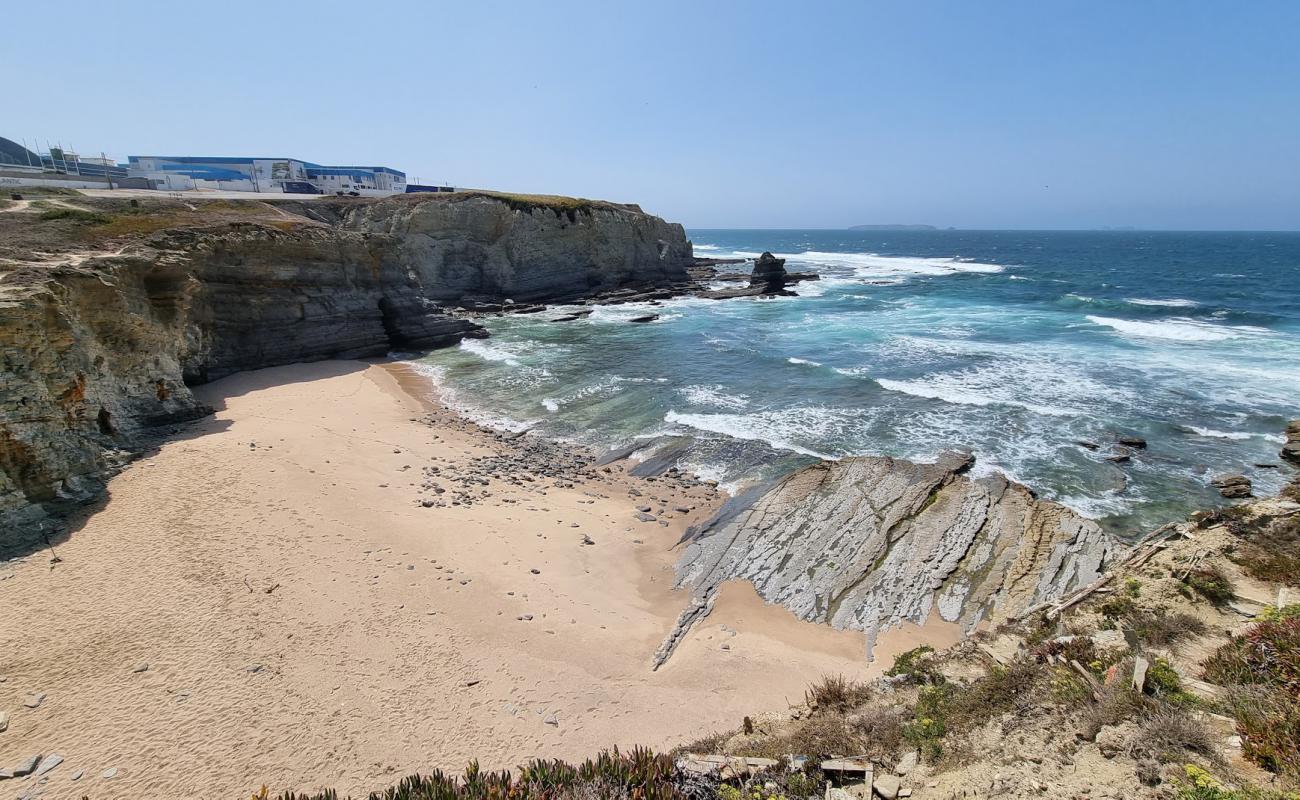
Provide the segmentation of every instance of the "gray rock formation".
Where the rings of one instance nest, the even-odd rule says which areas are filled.
[[[344,230],[392,237],[398,242],[399,263],[416,276],[429,299],[448,304],[509,298],[519,303],[569,301],[628,286],[660,287],[688,280],[686,269],[693,263],[691,246],[682,227],[643,212],[635,206],[583,200],[474,193],[400,197],[354,208],[339,223]]]
[[[696,608],[704,608],[721,583],[738,578],[750,581],[765,600],[781,604],[801,618],[866,632],[868,653],[880,632],[906,621],[921,623],[935,610],[942,619],[971,629],[982,620],[1000,621],[1097,579],[1115,544],[1093,522],[1056,503],[1038,500],[1027,488],[998,476],[972,479],[961,473],[970,465],[969,454],[948,454],[932,465],[882,457],[860,457],[817,463],[734,499],[709,522],[687,532],[678,568],[678,584],[692,589]],[[683,632],[674,629],[668,641],[680,640]],[[701,614],[682,615],[688,625]]]
[[[133,241],[116,253],[58,262],[0,266],[0,549],[15,542],[12,534],[34,532],[52,504],[89,499],[102,490],[104,478],[143,446],[151,429],[207,414],[187,387],[239,371],[318,359],[381,356],[391,351],[432,349],[483,333],[478,325],[445,313],[444,307],[470,294],[499,299],[565,299],[614,287],[683,279],[691,248],[681,228],[627,206],[549,198],[518,207],[506,199],[469,194],[354,202],[285,203],[270,222],[213,224],[201,215]],[[266,204],[249,203],[266,215]]]
[[[1217,476],[1211,481],[1211,485],[1218,489],[1222,496],[1229,499],[1247,498],[1252,496],[1252,482],[1244,476],[1237,474],[1226,474]]]
[[[1286,440],[1280,452],[1281,457],[1296,466],[1300,466],[1300,419],[1289,421],[1285,430]]]
[[[764,252],[756,259],[749,281],[751,287],[758,288],[765,294],[772,294],[784,290],[786,283],[785,259],[776,258],[769,252]]]

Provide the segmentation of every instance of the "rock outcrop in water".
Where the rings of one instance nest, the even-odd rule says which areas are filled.
[[[151,429],[206,414],[187,387],[243,370],[328,358],[352,358],[439,347],[483,333],[478,324],[446,314],[445,307],[471,295],[490,298],[564,299],[623,285],[647,285],[684,278],[691,248],[681,228],[627,206],[552,198],[517,199],[473,193],[370,201],[287,203],[277,207],[259,202],[188,204],[149,201],[147,206],[77,198],[83,217],[48,219],[35,213],[0,214],[1,233],[18,246],[0,248],[0,544],[44,517],[49,504],[94,497],[111,471],[139,450]],[[118,229],[146,231],[140,235],[116,236]],[[30,256],[37,246],[49,256]]]
[[[1025,487],[998,476],[973,479],[963,474],[971,462],[969,454],[947,454],[933,465],[882,457],[859,457],[820,462],[735,498],[707,523],[688,532],[678,567],[678,584],[690,588],[695,599],[655,658],[658,667],[691,624],[706,612],[720,584],[737,578],[750,581],[765,600],[783,605],[803,619],[866,632],[868,652],[880,632],[906,621],[922,624],[935,610],[941,619],[971,629],[982,620],[998,622],[1096,579],[1115,546],[1097,525],[1059,504],[1039,500]]]
[[[769,252],[764,252],[756,260],[750,276],[750,286],[761,290],[766,294],[773,294],[785,290],[786,279],[785,259],[777,258]]]

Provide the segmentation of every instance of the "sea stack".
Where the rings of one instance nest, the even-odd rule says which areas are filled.
[[[756,260],[750,278],[750,287],[755,288],[761,288],[763,294],[775,294],[783,291],[785,287],[787,274],[785,268],[785,259],[777,258],[770,252],[763,252]]]

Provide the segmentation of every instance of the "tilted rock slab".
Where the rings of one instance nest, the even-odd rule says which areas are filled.
[[[857,457],[816,463],[736,499],[700,528],[688,530],[677,571],[678,585],[691,588],[697,605],[727,580],[748,579],[766,601],[781,604],[803,619],[866,632],[868,655],[879,633],[906,621],[921,624],[936,610],[940,618],[972,630],[981,620],[1000,621],[1097,579],[1117,544],[1094,523],[1057,503],[1038,500],[1029,489],[999,475],[976,479],[961,474],[971,463],[965,454],[948,454],[932,465],[884,457]],[[679,641],[683,632],[674,629],[668,640]],[[671,653],[659,651],[656,667]],[[688,625],[699,617],[683,615]]]

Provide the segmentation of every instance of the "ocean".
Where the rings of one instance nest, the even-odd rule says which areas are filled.
[[[548,323],[562,312],[488,319],[491,338],[432,353],[417,362],[440,384],[444,401],[483,423],[606,447],[635,443],[680,448],[679,465],[734,489],[813,459],[870,454],[929,461],[947,447],[972,448],[978,474],[1001,472],[1127,536],[1223,501],[1208,483],[1218,473],[1239,472],[1254,480],[1257,494],[1275,492],[1290,476],[1277,456],[1286,420],[1300,416],[1300,233],[753,230],[690,230],[698,257],[754,256],[765,250],[787,259],[788,271],[817,271],[822,280],[796,285],[799,297],[716,301],[686,298],[660,303],[599,307],[583,321]],[[1117,464],[1119,436],[1142,436],[1149,446]],[[629,317],[659,312],[656,323],[631,324]]]

